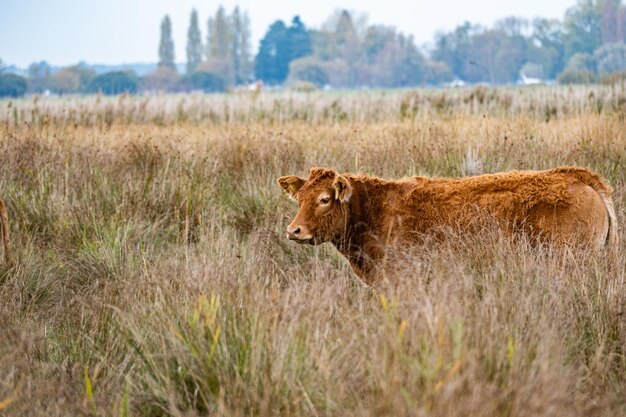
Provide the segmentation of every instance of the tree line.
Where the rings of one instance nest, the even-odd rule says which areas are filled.
[[[38,94],[48,91],[57,94],[97,93],[102,92],[106,94],[134,93],[138,92],[139,78],[131,71],[113,71],[99,75],[85,64],[79,64],[66,67],[53,74],[49,65],[44,61],[34,63],[29,66],[27,78],[11,73],[5,73],[2,68],[0,60],[0,97],[19,97],[28,92]]]
[[[212,74],[230,87],[258,80],[270,85],[296,85],[307,83],[314,87],[329,86],[337,88],[372,87],[390,88],[423,85],[439,85],[456,79],[471,83],[508,84],[524,79],[555,80],[564,83],[589,83],[626,71],[626,8],[620,0],[578,0],[577,4],[567,10],[562,20],[539,18],[529,20],[516,17],[505,18],[488,27],[465,22],[451,31],[437,33],[431,47],[419,48],[412,37],[390,26],[368,24],[366,16],[344,10],[337,11],[319,28],[308,28],[298,15],[288,25],[279,19],[270,25],[260,43],[256,56],[250,56],[249,18],[236,7],[230,16],[220,7],[215,16],[209,19],[206,46],[202,45],[197,24],[197,14],[192,11],[187,48],[187,72],[199,71]],[[170,33],[162,30],[161,46],[167,45],[168,54],[160,54],[161,65],[171,65],[174,52]]]
[[[187,71],[185,75],[178,75],[175,70],[175,54],[171,31],[171,22],[168,16],[163,17],[159,50],[159,67],[153,76],[159,80],[153,86],[171,90],[182,80],[199,73],[208,78],[209,74],[228,88],[260,80],[267,85],[307,86],[311,88],[317,88],[328,85],[337,88],[349,88],[365,86],[382,87],[399,87],[440,83],[449,79],[452,75],[443,63],[433,61],[420,51],[412,37],[400,33],[393,27],[368,24],[366,17],[344,10],[336,11],[320,29],[308,28],[299,16],[294,16],[289,25],[279,19],[271,24],[261,41],[256,56],[251,55],[249,20],[247,13],[241,13],[237,7],[229,14],[220,6],[215,15],[208,19],[206,41],[203,45],[195,9],[191,15],[186,49],[187,55]]]
[[[618,0],[578,0],[577,5],[567,10],[563,20],[537,18],[532,21],[511,17],[499,21],[491,28],[465,23],[447,33],[437,34],[431,55],[432,59],[445,63],[455,77],[470,82],[487,82],[497,84],[514,82],[521,76],[543,79],[556,79],[563,83],[594,82],[603,77],[626,71],[626,7]]]
[[[64,68],[53,74],[45,62],[31,64],[27,79],[11,74],[0,74],[0,95],[19,96],[28,91],[36,93],[48,90],[60,94],[99,92],[114,94],[121,92],[169,91],[174,92],[197,90],[210,92],[236,88],[254,81],[296,88],[319,88],[325,86],[336,88],[375,87],[388,88],[443,84],[455,80],[471,83],[508,84],[523,79],[557,80],[563,83],[589,83],[611,78],[626,71],[626,9],[621,0],[578,0],[576,5],[567,10],[562,20],[538,18],[531,21],[515,17],[505,18],[488,27],[465,22],[449,32],[437,32],[432,46],[419,48],[412,36],[404,34],[390,26],[369,24],[365,16],[345,10],[336,10],[320,28],[309,28],[298,15],[288,23],[278,20],[271,24],[261,40],[256,55],[252,54],[249,15],[236,7],[229,13],[221,6],[206,22],[204,39],[197,11],[191,11],[187,34],[185,71],[177,71],[171,19],[167,15],[161,21],[157,69],[141,78],[130,72],[117,72],[98,75],[86,65],[76,65]]]

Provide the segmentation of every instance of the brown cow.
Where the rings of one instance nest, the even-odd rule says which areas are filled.
[[[8,215],[4,201],[0,198],[0,227],[2,234],[2,238],[4,246],[4,253],[6,262],[10,265],[14,264],[13,260],[11,256],[11,251],[9,234]]]
[[[374,281],[377,267],[385,256],[389,244],[420,243],[425,236],[436,236],[450,226],[468,232],[479,227],[481,213],[496,221],[507,236],[519,231],[540,241],[551,241],[561,244],[582,243],[614,254],[617,248],[617,224],[611,196],[612,189],[599,175],[585,168],[562,167],[544,171],[517,171],[461,178],[437,178],[415,177],[398,180],[388,180],[364,175],[340,174],[331,169],[311,168],[308,179],[291,176],[280,177],[277,182],[299,205],[299,211],[287,230],[288,238],[299,243],[318,244],[331,241],[349,261],[356,274],[369,283]]]

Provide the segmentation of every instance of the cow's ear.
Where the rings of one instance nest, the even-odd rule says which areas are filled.
[[[338,174],[334,181],[333,186],[335,190],[335,199],[341,202],[348,202],[352,194],[352,187],[344,176]]]
[[[279,178],[278,178],[277,182],[290,197],[296,201],[297,201],[297,193],[298,191],[306,181],[303,179],[296,176],[284,176]]]

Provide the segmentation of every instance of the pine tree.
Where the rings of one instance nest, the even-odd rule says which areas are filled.
[[[306,27],[301,20],[299,16],[295,16],[292,20],[291,25],[288,30],[289,42],[289,61],[306,56],[311,55],[313,51],[310,34]]]
[[[187,73],[190,74],[195,70],[202,59],[202,46],[201,33],[198,24],[198,16],[197,11],[193,8],[191,15],[187,39]]]
[[[288,30],[284,23],[279,20],[272,24],[261,41],[259,51],[256,58],[255,73],[257,78],[262,80],[270,84],[280,84],[285,80],[288,74],[289,56],[289,45]]]
[[[167,14],[163,19],[161,25],[161,36],[159,48],[159,60],[158,67],[164,67],[175,68],[174,59],[175,61],[174,48],[174,43],[172,39],[172,29],[170,17]]]

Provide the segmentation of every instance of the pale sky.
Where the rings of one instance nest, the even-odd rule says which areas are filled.
[[[34,61],[45,60],[56,66],[68,65],[83,61],[95,64],[115,64],[158,61],[159,23],[166,13],[172,18],[176,62],[185,62],[186,33],[192,8],[198,9],[203,40],[206,36],[206,22],[221,3],[230,12],[237,4],[250,15],[253,49],[257,50],[259,40],[273,21],[280,19],[288,23],[294,15],[300,15],[307,27],[318,27],[337,9],[345,9],[368,14],[369,23],[394,26],[404,33],[413,35],[419,46],[431,42],[436,31],[452,29],[465,21],[489,25],[502,18],[511,15],[529,18],[538,16],[562,19],[567,8],[575,4],[576,0],[373,0],[308,0],[304,1],[270,0],[226,0],[213,2],[192,0],[0,0],[0,59],[7,65],[27,66]]]

